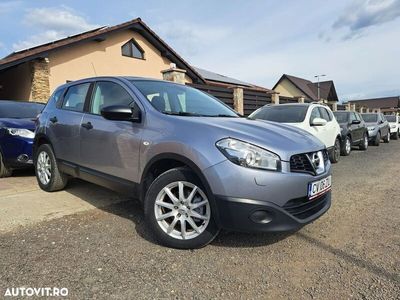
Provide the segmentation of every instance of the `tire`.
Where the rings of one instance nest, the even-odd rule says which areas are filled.
[[[333,149],[330,151],[329,158],[332,163],[336,163],[338,162],[340,158],[340,154],[341,144],[339,139],[338,137],[335,141],[335,143]]]
[[[346,136],[341,145],[341,149],[340,154],[343,156],[347,156],[351,153],[351,149],[352,143],[351,138],[348,136]]]
[[[381,136],[380,132],[378,132],[376,137],[375,138],[374,143],[373,141],[374,146],[379,146],[380,144]]]
[[[10,177],[12,174],[12,170],[10,169],[5,166],[3,157],[1,151],[0,154],[0,178]]]
[[[193,172],[186,168],[174,168],[162,174],[155,179],[150,186],[146,194],[144,205],[145,218],[149,228],[155,236],[158,242],[164,246],[181,249],[191,249],[204,247],[212,241],[219,234],[219,229],[214,220],[213,215],[213,199],[212,195],[208,195],[200,181]],[[200,206],[195,208],[192,207],[199,203],[204,203]],[[205,219],[198,219],[192,215],[200,216]],[[190,194],[197,188],[193,195]],[[182,224],[186,225],[182,228]]]
[[[359,148],[364,151],[367,150],[369,142],[368,144],[368,136],[365,132],[361,143],[360,144]]]
[[[399,132],[397,132],[393,134],[393,140],[398,140],[399,136]]]
[[[56,159],[51,146],[48,144],[43,144],[37,149],[35,157],[35,172],[38,183],[41,189],[45,191],[50,192],[58,191],[64,189],[68,181],[68,175],[64,174],[59,171]]]
[[[390,139],[391,135],[389,130],[387,134],[383,139],[384,143],[389,143],[390,141]]]

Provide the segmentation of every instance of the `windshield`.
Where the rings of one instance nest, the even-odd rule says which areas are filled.
[[[169,114],[187,116],[198,116],[221,117],[239,117],[236,113],[220,101],[196,89],[182,85],[159,81],[141,80],[134,80],[136,81],[131,81],[138,89],[157,110],[165,114]]]
[[[396,116],[392,115],[387,115],[385,116],[388,122],[396,122]]]
[[[298,105],[276,105],[271,106],[266,106],[256,111],[248,117],[254,119],[259,119],[277,122],[282,123],[299,123],[304,121],[308,108],[308,106]]]
[[[0,118],[13,118],[17,119],[30,118],[34,118],[43,110],[44,106],[44,104],[32,103],[22,102],[18,102],[0,101]]]
[[[338,123],[347,123],[348,121],[348,115],[347,113],[335,112],[334,111],[334,115]]]
[[[378,115],[376,114],[362,114],[362,117],[365,122],[370,123],[377,122],[378,118]]]

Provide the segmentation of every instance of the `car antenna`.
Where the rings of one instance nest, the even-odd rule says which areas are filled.
[[[94,65],[92,61],[91,64],[95,75],[97,78],[97,73]]]

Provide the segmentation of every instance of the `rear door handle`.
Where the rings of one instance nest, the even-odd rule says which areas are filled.
[[[55,116],[49,119],[52,123],[57,123],[58,121],[57,117]]]
[[[82,123],[81,126],[89,130],[93,128],[93,124],[92,126],[91,122],[86,122],[88,123]]]

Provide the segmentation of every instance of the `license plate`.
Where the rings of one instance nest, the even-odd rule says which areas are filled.
[[[321,179],[321,180],[310,183],[309,182],[308,189],[308,196],[310,200],[322,195],[331,189],[331,176],[328,176],[328,177]]]

